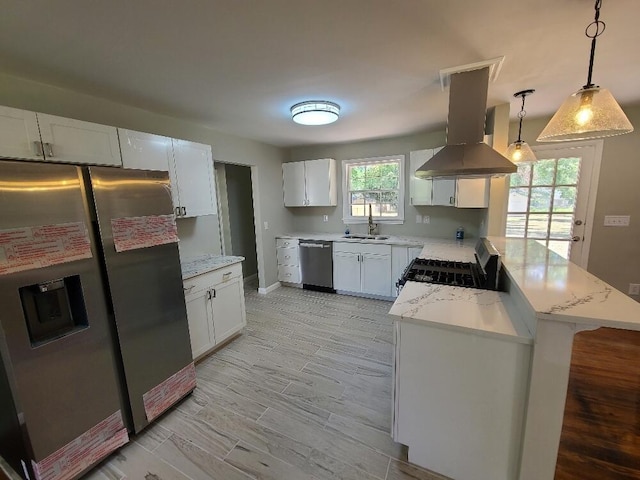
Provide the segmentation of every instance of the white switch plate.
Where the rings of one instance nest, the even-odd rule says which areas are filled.
[[[604,217],[604,226],[611,226],[626,227],[630,225],[630,216],[626,215],[608,215]]]
[[[323,222],[328,222],[328,215],[323,215]]]
[[[422,223],[422,215],[418,214],[416,214],[416,223]]]
[[[636,284],[630,283],[629,286],[629,295],[640,295],[640,284]]]
[[[267,221],[265,221],[264,224],[264,229],[267,230],[269,229],[269,225]]]
[[[423,218],[423,223],[426,224],[430,224],[430,216],[428,215],[424,215]]]

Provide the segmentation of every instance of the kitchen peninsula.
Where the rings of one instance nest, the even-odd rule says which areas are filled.
[[[608,327],[640,331],[640,304],[534,241],[519,239],[490,238],[502,257],[505,292],[491,292],[408,282],[389,313],[396,316],[396,353],[394,401],[394,438],[409,444],[409,461],[460,480],[501,479],[553,480],[561,432],[574,334],[580,331]],[[433,258],[433,252],[426,241],[421,256]],[[437,449],[439,456],[425,448],[425,438]],[[402,418],[407,404],[414,415]],[[416,398],[421,392],[428,396]]]

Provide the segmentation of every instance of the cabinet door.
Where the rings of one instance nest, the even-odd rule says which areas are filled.
[[[462,177],[457,179],[456,196],[456,207],[461,208],[488,208],[489,202],[490,178],[466,178]]]
[[[391,261],[391,272],[390,285],[392,296],[396,298],[397,294],[396,284],[404,272],[408,263],[408,248],[403,246],[396,246],[392,246]]]
[[[432,205],[432,179],[420,179],[415,176],[415,171],[433,156],[433,149],[428,149],[424,150],[414,151],[410,152],[410,205]]]
[[[239,277],[224,283],[217,284],[213,288],[212,307],[213,305],[213,323],[215,335],[215,343],[219,344],[242,329],[246,324],[246,317],[244,301],[243,278]]]
[[[307,206],[337,206],[337,191],[335,185],[336,181],[335,160],[331,159],[318,159],[320,160],[304,161],[305,173],[305,186]]]
[[[170,138],[162,136],[146,133],[123,129],[118,129],[123,167],[128,168],[150,170],[169,171],[169,167],[173,162],[173,152]]]
[[[357,292],[361,292],[360,260],[363,255],[358,253],[333,252],[333,277],[334,289],[344,291]]]
[[[214,347],[214,333],[212,319],[211,303],[209,290],[202,290],[185,296],[186,307],[193,358],[195,359]]]
[[[21,159],[43,160],[42,151],[40,145],[40,136],[35,112],[0,106],[0,157],[6,158]]]
[[[305,169],[304,162],[289,162],[282,165],[283,172],[284,206],[288,207],[305,206],[306,204],[305,185]]]
[[[375,255],[366,253],[362,255],[361,269],[362,283],[362,293],[384,296],[388,297],[391,296],[391,292],[389,279],[391,275],[391,255]]]
[[[202,144],[174,139],[173,145],[176,185],[172,185],[172,190],[177,184],[177,195],[182,217],[191,217],[216,214],[217,210],[211,146]]]
[[[456,181],[455,177],[435,177],[433,180],[432,203],[433,205],[448,206],[453,206],[455,203],[456,185]]]
[[[49,161],[80,164],[99,165],[122,166],[121,154],[118,140],[117,129],[113,127],[61,117],[38,113],[37,117],[42,141],[44,145],[45,160]]]

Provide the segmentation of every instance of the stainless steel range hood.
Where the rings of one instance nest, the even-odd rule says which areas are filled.
[[[517,172],[517,167],[505,157],[483,142],[486,112],[487,95],[489,78],[489,67],[451,74],[446,146],[423,165],[414,174],[420,178],[461,175],[484,175],[507,174]]]

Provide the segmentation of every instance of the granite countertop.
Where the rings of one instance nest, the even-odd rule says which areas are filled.
[[[421,247],[428,244],[434,247],[440,248],[445,247],[451,249],[450,252],[454,252],[459,249],[461,250],[470,249],[471,253],[471,261],[473,261],[473,248],[477,239],[469,239],[462,241],[424,237],[381,235],[389,238],[379,240],[373,239],[366,239],[344,238],[344,233],[320,233],[296,232],[276,236],[276,238],[287,238],[346,242],[353,243],[361,243],[384,244],[414,247]],[[429,257],[433,259],[438,257]]]
[[[535,241],[531,240],[496,237],[489,238],[499,252],[508,277],[522,293],[539,319],[561,321],[593,326],[600,326],[633,330],[640,330],[640,304],[623,293],[571,262],[550,251]]]
[[[241,262],[246,258],[239,256],[227,256],[219,255],[206,254],[198,256],[183,258],[181,258],[181,265],[183,281],[198,275],[206,273],[237,263]]]

